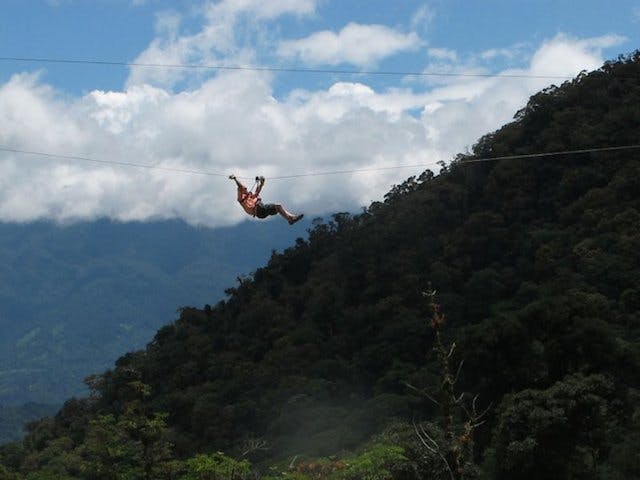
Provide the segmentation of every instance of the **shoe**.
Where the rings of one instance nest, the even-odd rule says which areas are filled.
[[[292,225],[298,221],[303,218],[304,214],[298,214],[300,215],[295,215],[292,219],[288,220],[289,224]]]

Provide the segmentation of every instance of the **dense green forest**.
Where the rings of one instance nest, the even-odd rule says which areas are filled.
[[[82,381],[85,376],[108,368],[122,353],[143,347],[160,327],[183,305],[202,305],[224,297],[224,291],[238,275],[250,272],[267,261],[273,249],[283,249],[306,230],[301,224],[284,230],[279,222],[246,222],[234,227],[214,229],[194,227],[177,220],[142,223],[122,223],[100,220],[66,225],[41,222],[26,224],[0,223],[0,387],[0,406],[16,406],[29,402],[61,405],[69,397],[88,393]],[[0,409],[0,438],[10,433],[2,428],[15,417],[6,410]],[[228,195],[235,195],[234,189],[229,185]]]
[[[145,349],[122,356],[112,370],[86,379],[92,393],[88,398],[69,400],[55,416],[29,425],[26,440],[0,449],[0,479],[142,478],[215,479],[283,478],[290,479],[640,479],[640,150],[626,150],[470,163],[474,158],[640,144],[640,51],[577,78],[534,95],[509,125],[480,139],[470,153],[460,155],[436,175],[429,171],[408,179],[359,215],[337,214],[328,222],[317,221],[308,235],[228,290],[228,298],[208,309],[182,308],[178,320],[161,328]]]

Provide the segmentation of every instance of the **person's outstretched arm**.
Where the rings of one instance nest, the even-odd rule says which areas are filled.
[[[263,187],[265,182],[265,178],[263,176],[259,176],[261,177],[258,177],[258,182],[255,194],[257,197],[261,191]]]
[[[236,175],[231,175],[230,174],[229,179],[234,180],[237,186],[237,199],[240,203],[243,199],[247,192],[247,188],[234,176]]]

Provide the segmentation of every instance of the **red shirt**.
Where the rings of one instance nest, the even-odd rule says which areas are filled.
[[[241,205],[247,214],[254,216],[256,215],[256,204],[261,200],[259,196],[251,192],[247,192],[245,189],[244,193],[238,192],[238,200]]]

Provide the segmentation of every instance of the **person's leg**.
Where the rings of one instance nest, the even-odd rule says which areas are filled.
[[[298,215],[296,215],[288,211],[280,204],[275,204],[275,206],[279,214],[285,218],[290,224],[292,224],[296,222],[302,218],[303,216],[302,214]]]

